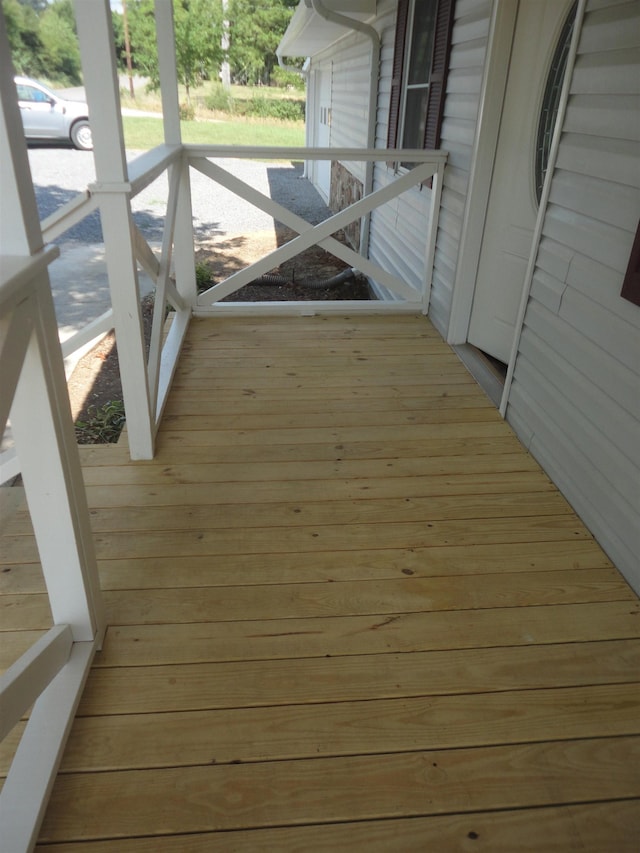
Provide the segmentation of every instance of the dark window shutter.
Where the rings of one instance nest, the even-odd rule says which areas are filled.
[[[388,148],[397,148],[398,134],[405,51],[406,34],[408,21],[409,5],[409,0],[399,0],[397,14],[394,55],[391,88],[387,145]]]
[[[639,223],[632,249],[628,266],[623,283],[621,294],[622,297],[635,304],[640,306],[640,223]]]
[[[443,119],[445,95],[453,25],[455,0],[440,0],[437,11],[435,27],[434,44],[427,110],[427,118],[425,128],[424,149],[437,149],[440,142],[440,133]]]
[[[453,25],[455,0],[439,0],[436,15],[432,62],[425,128],[424,149],[438,149],[444,109],[444,104]],[[397,14],[393,65],[391,85],[387,148],[398,148],[399,137],[400,109],[405,59],[408,48],[406,42],[410,4],[409,0],[399,0]]]

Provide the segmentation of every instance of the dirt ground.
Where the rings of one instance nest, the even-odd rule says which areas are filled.
[[[306,286],[304,282],[324,282],[347,268],[346,264],[318,247],[312,248],[269,272],[287,279],[288,284],[249,284],[229,297],[227,301],[295,301],[368,300],[370,296],[366,279],[359,277],[333,287]],[[68,382],[68,386],[74,422],[90,420],[93,408],[100,408],[109,402],[122,401],[117,349],[114,333],[110,333],[80,360]],[[294,233],[279,225],[275,231],[223,236],[198,246],[196,252],[196,265],[209,273],[211,284],[221,281],[237,270],[242,269],[293,237]],[[150,333],[153,308],[152,296],[142,302],[142,313],[147,341]],[[85,440],[80,430],[76,432],[80,444]],[[344,242],[343,235],[337,234],[337,238]]]

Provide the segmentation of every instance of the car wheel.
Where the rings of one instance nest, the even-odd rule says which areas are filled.
[[[84,120],[80,120],[73,125],[71,129],[71,141],[76,148],[82,150],[92,150],[93,148],[92,132],[88,121]]]

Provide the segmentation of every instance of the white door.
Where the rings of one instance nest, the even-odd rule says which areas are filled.
[[[521,0],[518,11],[489,199],[467,341],[506,364],[509,359],[538,209],[535,188],[535,148],[542,98],[551,61],[571,4],[570,0]]]
[[[316,146],[321,147],[330,147],[331,111],[331,67],[320,69],[317,73],[316,81],[317,89],[316,107],[317,137]],[[315,170],[315,185],[322,196],[328,202],[330,191],[330,180],[331,162],[327,161],[316,161]]]

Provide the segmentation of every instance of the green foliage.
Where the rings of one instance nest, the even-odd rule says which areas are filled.
[[[17,0],[1,0],[13,61],[16,72],[35,77],[42,77],[63,84],[81,82],[79,49],[75,28],[75,19],[71,0],[56,0],[48,5],[42,2],[22,3]]]
[[[181,120],[186,121],[191,121],[195,119],[195,108],[192,104],[188,103],[181,103],[179,106],[179,115]]]
[[[214,83],[210,91],[205,97],[205,105],[207,109],[214,111],[227,112],[231,113],[234,112],[234,101],[230,93],[220,84]]]
[[[57,0],[46,9],[40,18],[39,34],[43,49],[41,60],[47,72],[47,76],[55,78],[59,83],[81,84],[81,62],[78,42],[75,30],[75,18],[70,0]]]
[[[79,444],[115,443],[118,439],[126,420],[123,401],[109,401],[100,407],[89,406],[87,410],[88,420],[78,420],[75,425],[76,437]]]
[[[212,273],[210,265],[206,262],[197,262],[195,268],[197,292],[203,292],[212,286]]]
[[[17,73],[32,76],[38,76],[44,72],[41,60],[42,43],[39,36],[39,20],[37,14],[32,8],[22,5],[16,0],[2,0],[2,8],[5,20],[8,38],[12,54],[14,67]]]
[[[273,89],[265,87],[263,91],[258,91],[248,97],[244,94],[235,98],[219,84],[214,84],[210,92],[205,96],[204,104],[208,110],[230,113],[234,115],[276,119],[283,121],[304,121],[305,115],[305,103],[304,98],[272,97]],[[245,88],[247,94],[252,90]]]
[[[275,118],[280,120],[299,121],[304,121],[305,115],[305,104],[303,100],[283,99],[271,99],[258,95],[246,102],[245,115],[267,118]]]
[[[80,63],[72,0],[1,0],[16,72],[61,83],[80,83]],[[305,83],[300,77],[278,68],[275,50],[290,20],[298,0],[229,0],[226,18],[229,22],[229,59],[232,79],[241,84],[272,83],[303,89]],[[222,0],[173,0],[178,76],[186,91],[186,101],[190,102],[190,90],[203,81],[217,80],[224,54],[222,46]],[[159,79],[154,8],[154,0],[128,0],[127,5],[133,64],[137,73],[150,79],[152,88],[159,89]],[[115,10],[112,15],[116,53],[120,67],[125,68],[123,17]]]
[[[305,91],[306,85],[305,79],[302,75],[295,72],[283,69],[279,66],[275,66],[271,73],[271,83],[279,87],[293,89],[299,91]],[[304,63],[301,60],[300,65]]]
[[[229,22],[229,60],[234,81],[246,84],[269,83],[272,71],[277,65],[276,49],[286,29],[297,4],[296,0],[229,0],[228,16]]]
[[[178,78],[185,87],[188,101],[192,87],[209,78],[222,60],[221,36],[222,32],[222,8],[219,0],[174,0],[174,21]],[[132,56],[134,65],[138,72],[150,78],[152,90],[160,86],[155,28],[154,0],[129,0],[128,11]]]

